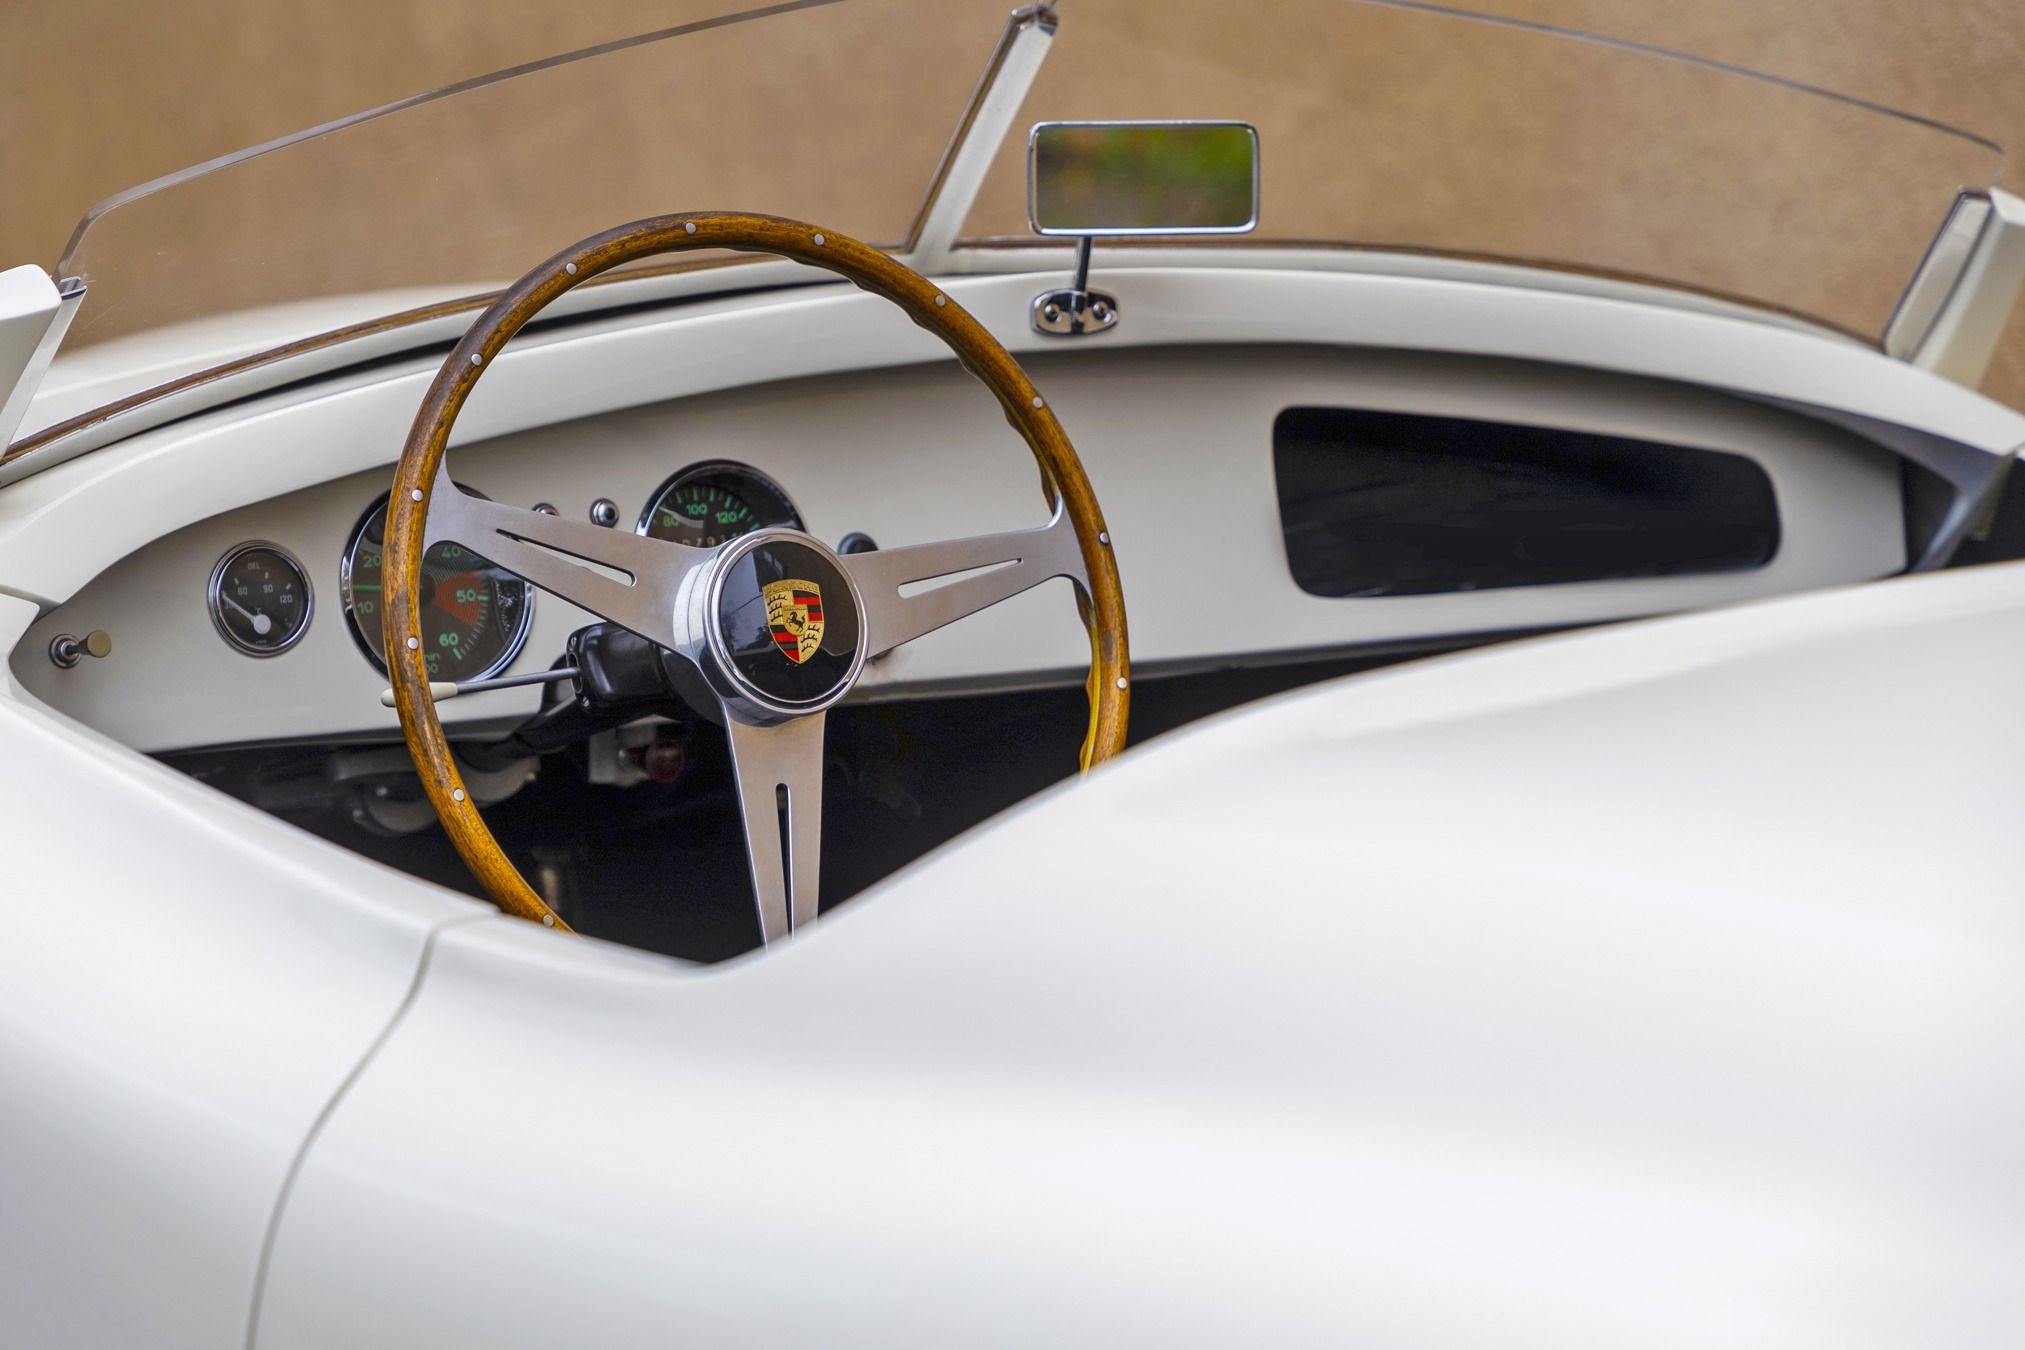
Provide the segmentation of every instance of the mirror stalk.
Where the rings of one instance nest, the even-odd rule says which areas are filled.
[[[1038,235],[1076,237],[1078,244],[1073,286],[1036,295],[1029,306],[1032,329],[1045,336],[1072,337],[1110,330],[1120,316],[1116,296],[1088,289],[1092,250],[1096,237],[1241,234],[1257,228],[1260,207],[1258,133],[1244,121],[1159,121],[1041,122],[1029,132],[1027,174],[1029,226]]]
[[[1047,336],[1070,337],[1108,330],[1116,324],[1119,312],[1118,302],[1112,294],[1088,290],[1088,281],[1094,237],[1085,235],[1078,239],[1075,279],[1071,289],[1047,291],[1035,296],[1030,306],[1030,317],[1033,330]]]

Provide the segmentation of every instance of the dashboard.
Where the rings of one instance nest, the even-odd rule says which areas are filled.
[[[1663,382],[1506,360],[1317,347],[1208,345],[1028,356],[1026,363],[1082,455],[1114,535],[1141,677],[1654,614],[1887,575],[1905,566],[1904,504],[1897,459],[1856,436],[1781,410]],[[449,468],[463,487],[498,500],[706,546],[765,525],[798,524],[844,552],[1037,525],[1047,509],[1029,456],[976,383],[946,364],[797,379],[630,408],[452,447]],[[142,544],[40,619],[10,658],[15,678],[48,703],[122,742],[150,751],[261,743],[394,739],[399,725],[378,697],[385,683],[378,608],[386,468],[247,503]],[[1059,580],[890,654],[869,667],[855,699],[908,698],[1080,682],[1088,650],[1066,583]],[[545,671],[590,616],[453,544],[437,544],[425,562],[425,636],[438,678],[463,681]],[[522,685],[458,699],[441,708],[452,734],[481,735],[509,727],[539,707],[540,689]],[[50,643],[96,629],[113,635],[113,654],[63,667],[49,660]],[[400,429],[376,428],[390,461]]]

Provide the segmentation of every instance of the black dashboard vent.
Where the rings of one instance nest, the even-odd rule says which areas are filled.
[[[1303,407],[1282,411],[1274,425],[1274,461],[1284,542],[1293,579],[1309,593],[1333,597],[1420,595],[1559,583],[1749,570],[1766,564],[1778,549],[1779,519],[1772,483],[1760,464],[1746,456],[1658,442],[1468,419],[1354,409]]]

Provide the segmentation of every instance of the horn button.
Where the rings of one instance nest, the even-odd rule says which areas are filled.
[[[745,536],[727,547],[713,568],[707,618],[709,651],[741,695],[764,710],[781,716],[820,711],[846,694],[863,666],[865,628],[858,593],[832,552],[812,538],[794,531],[772,530]]]

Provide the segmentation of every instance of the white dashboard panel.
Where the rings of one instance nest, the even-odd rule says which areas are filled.
[[[1338,348],[1259,345],[1039,352],[1025,361],[1083,456],[1113,532],[1130,615],[1132,655],[1142,673],[1387,642],[1603,621],[1877,578],[1906,563],[1897,460],[1852,435],[1742,399],[1643,379],[1512,361]],[[1303,593],[1290,578],[1280,532],[1271,441],[1274,416],[1294,405],[1334,405],[1500,420],[1670,442],[1749,455],[1771,478],[1782,515],[1779,552],[1757,571],[1414,596],[1332,600]],[[49,704],[126,743],[152,751],[229,743],[397,735],[395,715],[377,702],[385,680],[356,647],[338,603],[339,561],[349,533],[392,477],[379,468],[245,505],[177,530],[116,562],[35,625],[12,659],[18,679]],[[981,387],[945,362],[736,388],[523,431],[452,449],[454,476],[492,498],[525,506],[544,501],[581,520],[597,497],[612,498],[628,528],[653,490],[684,465],[711,459],[748,462],[784,486],[812,532],[831,543],[856,530],[887,546],[1041,523],[1046,511],[1032,460]],[[1078,676],[1088,653],[1065,582],[1056,582],[894,653],[870,667],[858,697],[910,696],[952,687],[1003,687]],[[222,553],[252,538],[280,544],[309,568],[317,611],[302,642],[281,656],[253,660],[223,643],[206,614],[206,581]],[[544,594],[514,673],[545,668],[588,615]],[[509,723],[537,707],[537,691],[516,688],[444,704],[445,723],[468,732]],[[114,655],[58,671],[44,654],[52,636],[96,628],[114,634]],[[373,426],[357,434],[397,439],[405,428]]]

